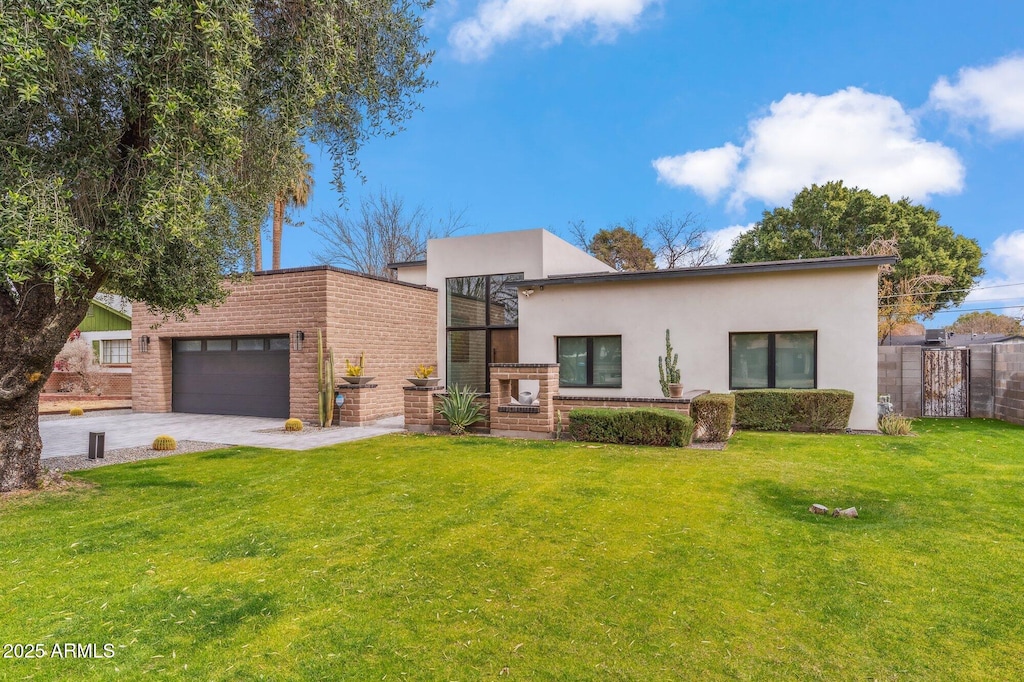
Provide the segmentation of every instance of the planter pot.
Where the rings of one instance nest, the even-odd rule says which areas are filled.
[[[422,387],[429,387],[436,386],[439,381],[439,377],[420,378],[412,377],[406,380],[415,386]]]
[[[669,384],[669,390],[671,398],[683,398],[683,384],[678,383],[676,384]]]
[[[347,383],[355,385],[362,385],[367,384],[372,382],[375,377],[365,376],[351,376],[345,375],[341,378],[347,382]]]

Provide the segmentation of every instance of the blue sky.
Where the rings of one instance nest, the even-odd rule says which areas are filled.
[[[424,107],[397,136],[372,140],[359,155],[365,184],[352,177],[346,189],[349,208],[358,207],[361,193],[385,188],[437,215],[464,209],[469,233],[543,227],[565,235],[569,221],[582,219],[592,231],[631,217],[642,223],[668,212],[697,212],[726,248],[730,237],[808,184],[837,178],[893,197],[906,195],[941,212],[945,224],[979,241],[986,254],[984,287],[1024,283],[1024,213],[1019,202],[1024,178],[1024,3],[1006,1],[853,2],[725,2],[670,0],[441,0],[427,15],[430,44],[437,53],[428,75],[438,84],[419,99]],[[285,228],[282,263],[286,267],[311,264],[320,245],[308,226],[318,213],[338,211],[340,195],[330,186],[330,159],[311,148],[316,180],[312,204],[297,216],[307,226]],[[1024,302],[1024,285],[979,289],[964,308],[997,307]]]

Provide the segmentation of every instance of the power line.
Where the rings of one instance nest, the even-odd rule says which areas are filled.
[[[993,310],[1012,309],[1019,309],[1024,308],[1024,303],[1016,305],[995,306],[982,308],[963,308],[937,311],[930,313],[931,315],[944,314],[958,314],[966,312],[981,312]]]
[[[970,292],[989,289],[1012,287],[1019,287],[1024,286],[1024,282],[1015,283],[992,285],[981,287],[977,287],[954,289],[949,289],[916,293],[893,294],[879,297],[879,299],[884,299],[914,296],[930,296],[951,293]]]

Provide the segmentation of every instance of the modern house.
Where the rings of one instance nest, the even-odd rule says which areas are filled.
[[[716,392],[756,388],[840,388],[856,394],[850,428],[874,430],[877,412],[877,268],[893,258],[855,256],[624,273],[616,271],[542,229],[430,241],[426,262],[394,265],[398,278],[421,282],[444,293],[438,297],[438,363],[442,384],[462,383],[483,391],[489,389],[489,363],[557,364],[559,397],[622,398],[661,397],[657,358],[664,353],[666,328],[671,333],[684,385]]]
[[[875,429],[877,374],[877,268],[893,260],[886,257],[844,257],[629,273],[620,273],[542,229],[430,240],[425,261],[393,264],[396,282],[323,267],[262,272],[236,285],[226,303],[183,322],[158,320],[147,313],[134,315],[134,407],[142,411],[189,411],[315,418],[317,328],[335,350],[337,370],[365,350],[371,387],[338,389],[346,399],[340,421],[355,424],[403,412],[403,381],[419,363],[436,364],[441,385],[462,384],[483,393],[500,388],[490,401],[504,401],[524,390],[553,397],[548,403],[619,401],[622,405],[662,400],[657,366],[670,330],[685,387],[721,392],[744,388],[841,388],[856,394],[850,428]],[[550,403],[541,429],[554,423]]]

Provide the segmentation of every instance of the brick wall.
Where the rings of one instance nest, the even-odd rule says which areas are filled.
[[[558,386],[559,364],[501,364],[490,364],[490,399],[489,410],[491,432],[495,435],[532,438],[551,437],[555,430],[555,410],[553,398]],[[514,390],[520,381],[535,380],[539,382],[537,397],[534,405],[524,406],[511,404]]]
[[[128,373],[95,372],[90,375],[90,382],[93,388],[92,393],[98,392],[105,396],[117,396],[130,397],[132,393],[132,375]],[[78,376],[68,372],[53,371],[44,386],[43,391],[49,393],[59,392],[62,387],[73,386],[72,393],[78,394],[82,392],[81,387],[81,382]]]
[[[435,365],[437,361],[437,291],[428,288],[332,271],[327,283],[326,300],[328,338],[335,355],[337,382],[342,385],[341,375],[345,372],[345,358],[357,364],[360,353],[365,352],[365,375],[374,377],[373,383],[379,386],[368,395],[360,397],[362,409],[378,418],[403,414],[404,388],[420,364]]]
[[[337,393],[344,396],[344,403],[341,408],[335,407],[334,414],[334,423],[342,425],[362,425],[372,423],[386,416],[394,416],[384,402],[378,399],[377,392],[380,387],[375,383],[358,385],[350,385],[340,384],[337,388]]]
[[[568,429],[569,420],[569,412],[576,408],[610,408],[614,409],[631,408],[650,408],[669,409],[686,415],[690,414],[690,403],[694,397],[709,392],[705,390],[687,391],[682,398],[657,398],[625,397],[619,398],[597,397],[555,396],[554,403],[556,425],[560,414],[563,429]]]
[[[436,354],[436,291],[425,287],[393,282],[321,266],[256,273],[248,282],[228,283],[230,294],[224,304],[215,308],[205,307],[184,322],[171,319],[163,322],[139,304],[133,314],[133,347],[137,350],[140,336],[150,336],[150,353],[134,353],[132,387],[133,409],[143,412],[166,412],[171,410],[171,343],[173,338],[207,338],[245,336],[292,335],[297,329],[306,332],[301,351],[292,346],[289,355],[291,415],[312,423],[317,420],[317,329],[326,330],[326,344],[334,348],[337,382],[344,371],[344,358],[356,359],[361,351],[366,351],[366,374],[376,376],[373,403],[363,406],[370,412],[384,416],[402,413],[402,384],[419,363],[433,364]]]

